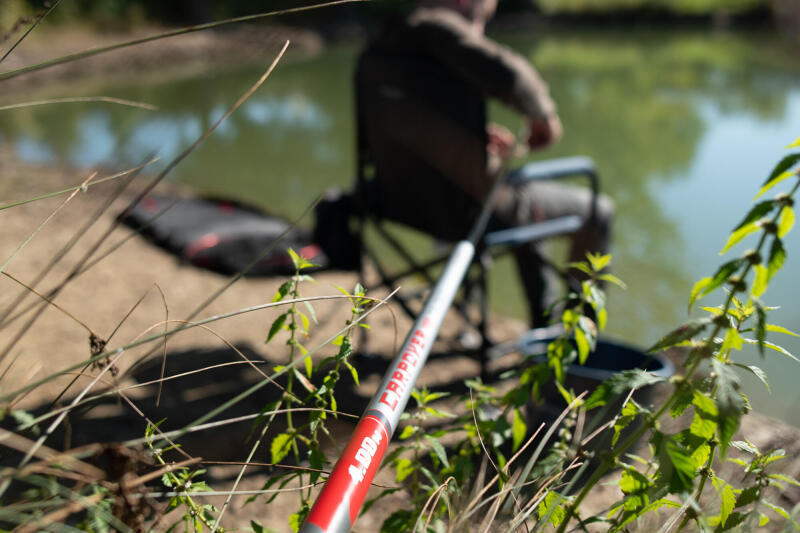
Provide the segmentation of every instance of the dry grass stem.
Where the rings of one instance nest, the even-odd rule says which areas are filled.
[[[157,110],[157,107],[150,104],[112,97],[106,96],[96,96],[94,97],[83,97],[57,98],[6,105],[0,107],[0,111],[44,105],[70,103],[109,103],[149,110]]]
[[[0,205],[0,211],[11,208],[69,193],[76,191],[86,192],[91,187],[109,181],[117,179],[138,171],[158,161],[160,158],[152,158],[152,159],[136,167],[119,172],[102,178],[96,179],[91,182],[84,185],[75,186],[27,199],[14,202],[8,204]]]
[[[97,172],[93,172],[89,177],[85,179],[79,187],[74,190],[66,200],[53,211],[31,232],[2,265],[0,265],[0,272],[3,272],[8,265],[29,243],[43,228],[53,217],[57,214],[76,196],[79,191],[84,190],[97,174]]]
[[[0,59],[1,64],[21,43],[44,19],[49,14],[57,7],[61,0],[55,0],[49,7],[48,9],[41,11],[36,20],[5,53]]]

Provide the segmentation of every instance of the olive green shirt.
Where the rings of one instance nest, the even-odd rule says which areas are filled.
[[[362,153],[375,167],[377,195],[374,199],[383,215],[447,238],[451,224],[453,236],[460,234],[493,183],[486,150],[486,99],[495,98],[527,117],[546,117],[557,112],[546,85],[533,67],[524,57],[478,33],[466,18],[447,8],[417,8],[404,18],[390,22],[361,55],[356,78]],[[440,213],[444,201],[451,218],[444,221]]]

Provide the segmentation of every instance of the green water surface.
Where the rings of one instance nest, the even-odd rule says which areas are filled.
[[[766,33],[626,28],[622,30],[570,30],[506,33],[495,36],[531,59],[549,82],[566,129],[560,145],[528,159],[579,154],[594,157],[600,171],[602,190],[613,197],[617,211],[614,230],[614,272],[629,284],[626,291],[611,289],[609,335],[645,346],[687,318],[688,293],[695,280],[711,274],[723,260],[717,253],[787,144],[800,136],[800,72],[797,49]],[[172,176],[202,191],[233,196],[287,217],[299,215],[326,187],[347,187],[354,179],[354,127],[351,77],[359,45],[336,45],[309,59],[282,62],[269,80],[220,129],[174,171]],[[168,162],[212,124],[262,74],[263,65],[161,81],[139,81],[110,85],[98,80],[48,96],[103,94],[155,104],[158,112],[99,104],[72,104],[5,111],[0,117],[0,142],[12,144],[23,158],[39,161],[126,165],[139,162],[152,151]],[[800,425],[800,412],[792,407],[800,396],[793,384],[800,376],[800,364],[771,351],[762,362],[756,352],[746,352],[742,358],[767,370],[774,393],[769,395],[753,377],[742,376],[755,408]],[[796,231],[787,240],[788,262],[764,298],[767,304],[782,306],[770,321],[800,331],[796,256],[800,248]],[[523,317],[523,302],[512,263],[500,260],[492,274],[492,307]],[[498,105],[491,108],[493,118],[516,131],[520,119]],[[771,339],[800,354],[800,341],[777,337]],[[717,305],[720,300],[709,297],[706,305]],[[745,243],[730,253],[739,253],[751,243]]]

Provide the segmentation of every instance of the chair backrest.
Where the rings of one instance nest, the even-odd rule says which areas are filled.
[[[462,238],[479,210],[480,202],[491,184],[486,178],[486,118],[484,97],[442,65],[427,57],[410,54],[395,54],[370,47],[360,56],[355,78],[358,140],[358,189],[366,209],[380,217],[400,222],[443,239],[454,240]],[[441,212],[444,208],[453,216],[443,225]]]

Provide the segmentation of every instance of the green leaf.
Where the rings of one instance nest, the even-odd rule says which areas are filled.
[[[570,268],[574,268],[581,271],[586,274],[590,277],[594,275],[594,273],[590,267],[584,262],[571,262],[566,265]]]
[[[788,357],[797,362],[800,362],[800,360],[784,348],[780,346],[768,341],[764,341],[763,344],[766,347],[778,352],[787,357]],[[743,338],[744,342],[751,344],[758,344],[758,341],[753,339]]]
[[[289,524],[291,528],[293,533],[297,533],[302,523],[303,518],[302,514],[302,510],[297,512],[290,515],[289,520]]]
[[[738,331],[734,328],[728,328],[722,344],[719,350],[719,354],[724,355],[728,353],[732,349],[740,350],[744,342]]]
[[[306,373],[309,378],[312,376],[313,370],[313,363],[311,357],[307,354],[304,359],[304,362]]]
[[[770,452],[762,458],[763,465],[767,465],[772,462],[786,458],[786,452],[782,449],[777,449]]]
[[[639,411],[638,406],[633,400],[629,400],[623,407],[620,414],[615,421],[613,429],[614,433],[613,434],[611,445],[615,446],[619,438],[621,433],[636,417]]]
[[[301,321],[302,323],[303,331],[307,333],[309,330],[309,325],[310,325],[308,317],[303,313],[297,310],[297,314],[300,315]]]
[[[742,507],[750,504],[760,499],[760,487],[756,486],[752,486],[754,487],[749,487],[742,490],[737,497],[735,503],[735,508]]]
[[[788,148],[800,147],[800,137],[797,138],[794,142],[784,148],[790,149]]]
[[[696,408],[698,410],[705,413],[708,418],[716,417],[718,413],[717,407],[713,400],[700,391],[695,389],[693,392],[692,403]]]
[[[775,205],[774,199],[760,202],[751,208],[750,210],[739,224],[732,230],[735,231],[758,221],[771,212]]]
[[[304,301],[303,303],[308,311],[312,321],[316,324],[318,324],[318,320],[317,319],[315,310],[313,306],[310,301]]]
[[[580,365],[584,365],[588,357],[590,352],[590,348],[589,343],[584,332],[581,328],[576,328],[574,331],[574,336],[576,344],[578,350],[579,360]]]
[[[703,318],[692,320],[674,330],[661,339],[654,345],[647,350],[647,352],[656,352],[676,345],[684,341],[691,339],[696,335],[702,332],[712,321],[708,316]]]
[[[526,424],[518,409],[513,409],[512,435],[513,439],[512,452],[516,452],[519,447],[523,442],[525,438],[527,430]]]
[[[760,355],[764,357],[764,349],[766,341],[766,318],[767,320],[766,311],[758,299],[754,300],[756,311],[756,329],[757,343]]]
[[[251,520],[250,522],[252,531],[255,533],[266,533],[266,531],[263,526],[259,523],[255,521]]]
[[[771,503],[765,500],[762,500],[762,503],[773,511],[780,515],[787,520],[792,520],[789,514],[786,510],[779,506]]]
[[[755,272],[753,284],[751,290],[751,295],[755,298],[759,298],[766,290],[768,283],[768,269],[764,266],[760,264],[756,264],[754,267]]]
[[[713,278],[709,277],[703,277],[695,283],[692,289],[690,294],[689,305],[689,311],[691,311],[692,306],[697,299],[701,296],[701,291],[703,295],[707,293],[702,291],[711,284]]]
[[[780,214],[778,222],[778,229],[777,236],[782,239],[791,229],[794,225],[795,217],[793,210],[790,206],[784,206]]]
[[[623,289],[627,289],[627,285],[618,277],[611,274],[603,274],[598,276],[598,279],[615,285]]]
[[[694,391],[689,387],[687,386],[682,388],[676,396],[672,406],[670,409],[670,415],[674,418],[681,416],[685,411],[693,402]]]
[[[772,242],[770,249],[767,265],[768,273],[768,281],[781,269],[785,261],[786,253],[782,242],[779,238],[775,237]]]
[[[730,484],[715,476],[712,478],[712,482],[720,498],[720,523],[725,524],[735,506],[736,496],[733,489]]]
[[[693,488],[696,471],[695,465],[689,453],[672,437],[667,437],[664,443],[664,452],[663,457],[667,463],[662,459],[661,468],[669,485],[670,491],[674,493],[689,491]]]
[[[595,272],[599,272],[609,264],[612,256],[609,254],[602,255],[598,253],[598,254],[587,253],[586,256],[590,263],[592,268]]]
[[[344,363],[350,372],[354,382],[357,387],[359,384],[359,377],[357,369],[348,361],[344,359]]]
[[[429,435],[425,435],[426,440],[429,442],[435,454],[446,468],[450,466],[448,461],[447,454],[442,444],[435,438]]]
[[[718,254],[723,255],[729,249],[743,240],[744,238],[760,229],[760,221],[756,221],[748,224],[737,229],[732,232],[723,248]]]
[[[549,516],[548,521],[554,526],[558,526],[565,517],[565,512],[562,506],[565,500],[561,495],[553,491],[549,491],[542,502],[539,505],[538,509],[539,519],[542,520]]]
[[[714,435],[718,426],[714,419],[703,416],[702,412],[697,411],[693,418],[689,429],[690,433],[705,440],[710,440]]]
[[[303,260],[292,248],[288,248],[287,251],[293,263],[295,270],[299,271],[301,269],[301,265]]]
[[[272,303],[277,302],[282,300],[288,293],[291,288],[292,281],[286,281],[281,285],[273,298]]]
[[[409,426],[405,426],[403,430],[400,434],[398,438],[400,440],[404,440],[410,437],[414,434],[415,430],[414,426],[408,425]]]
[[[731,446],[743,452],[748,453],[752,455],[760,455],[760,452],[757,447],[748,441],[732,441]]]
[[[587,410],[604,405],[611,399],[623,392],[632,389],[637,389],[649,385],[664,381],[664,378],[658,376],[641,369],[632,369],[615,374],[596,388],[586,401],[585,406]]]
[[[308,349],[301,343],[295,339],[291,344],[292,345],[298,348],[301,354],[304,355],[308,354]]]
[[[800,487],[800,482],[799,482],[795,479],[792,477],[782,474],[770,474],[769,477],[783,481],[796,486]]]
[[[735,367],[736,366],[743,369],[748,371],[756,377],[763,383],[767,390],[767,391],[771,393],[771,390],[768,382],[766,373],[762,369],[757,366],[753,365],[748,365],[733,363]]]
[[[271,461],[274,464],[280,463],[281,460],[288,454],[292,440],[292,435],[289,433],[282,433],[275,436],[273,439],[270,447]]]
[[[285,323],[288,313],[288,312],[280,315],[274,320],[271,326],[265,343],[268,343],[283,327]]]
[[[431,392],[425,391],[423,398],[423,403],[427,404],[442,398],[444,398],[450,395],[450,393],[441,391],[435,392]]]
[[[722,456],[724,457],[731,439],[738,427],[740,419],[745,410],[745,403],[739,391],[739,379],[734,370],[729,366],[716,359],[712,359],[712,367],[716,375],[715,384],[717,389],[715,400],[718,411],[718,431]]]
[[[619,487],[622,492],[629,496],[638,493],[645,498],[647,489],[653,485],[652,481],[646,476],[633,468],[626,468],[623,472],[619,481]],[[626,502],[625,508],[631,510],[640,508],[648,503],[646,500],[640,501],[633,508],[629,507]]]
[[[339,345],[340,347],[336,357],[338,361],[339,360],[346,360],[352,353],[352,347],[351,340],[349,336],[344,336],[339,339]]]
[[[766,324],[765,329],[767,331],[781,333],[796,337],[800,337],[800,335],[781,326],[769,324]]]
[[[598,329],[602,332],[605,329],[607,321],[607,316],[608,316],[606,308],[602,308],[597,310],[596,314],[598,322],[597,325]]]
[[[774,186],[782,181],[796,174],[788,170],[800,159],[800,154],[790,154],[782,159],[775,167],[770,175],[764,183],[755,198],[759,197]]]
[[[735,512],[729,515],[727,520],[723,523],[719,523],[719,526],[715,529],[715,533],[720,532],[728,531],[734,528],[742,523],[746,519],[748,515],[744,513]]]
[[[554,384],[564,400],[567,405],[571,404],[574,401],[575,397],[573,393],[565,388],[559,381],[555,381]]]
[[[385,519],[380,528],[380,533],[394,533],[402,531],[410,531],[414,528],[416,514],[413,511],[405,509],[401,509],[392,513],[390,516]]]

